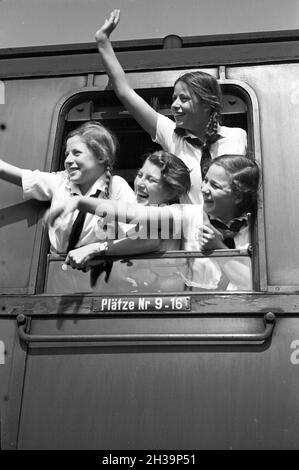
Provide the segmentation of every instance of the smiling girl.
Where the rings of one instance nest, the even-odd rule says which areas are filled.
[[[124,72],[114,53],[109,37],[118,24],[120,17],[120,10],[114,10],[101,28],[97,31],[95,36],[99,52],[104,66],[118,97],[125,107],[151,137],[156,142],[160,144],[163,149],[181,158],[191,171],[191,187],[189,193],[181,197],[181,202],[188,203],[203,203],[200,189],[202,180],[207,170],[210,160],[224,154],[245,154],[247,141],[246,133],[243,129],[226,127],[219,124],[222,97],[220,88],[217,81],[213,76],[201,71],[187,72],[175,81],[171,107],[174,121],[157,112],[134,91],[127,80]]]
[[[259,168],[255,162],[246,157],[226,155],[213,160],[202,184],[204,218],[201,234],[201,249],[208,252],[212,250],[231,249],[248,249],[250,242],[250,231],[249,218],[256,213],[257,193],[259,182]],[[186,284],[195,288],[225,290],[252,290],[252,275],[250,258],[221,258],[213,259],[208,257],[204,259],[195,259],[192,263],[192,277]]]
[[[67,200],[79,195],[90,196],[94,198],[124,200],[135,202],[135,197],[134,193],[125,180],[121,177],[112,175],[112,168],[116,157],[117,141],[113,134],[98,122],[90,121],[71,132],[66,138],[65,149],[65,170],[55,173],[38,171],[24,170],[0,160],[0,178],[23,187],[24,199],[37,199],[43,201],[51,201],[51,208],[61,204],[65,204]],[[56,225],[49,227],[49,236],[52,253],[64,253],[73,249],[96,241],[99,237],[99,218],[87,213],[80,232],[73,236],[72,227],[79,213],[77,212],[63,216]],[[107,236],[114,237],[115,227],[109,225]],[[69,242],[72,235],[72,243]]]

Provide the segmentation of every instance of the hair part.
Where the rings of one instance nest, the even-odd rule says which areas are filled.
[[[232,181],[230,183],[232,191],[240,201],[237,204],[239,216],[246,212],[254,213],[256,211],[257,201],[257,193],[259,185],[260,175],[259,167],[255,161],[243,155],[223,155],[212,160],[210,166],[217,165],[223,168]]]
[[[161,181],[165,188],[174,194],[171,202],[175,201],[181,196],[189,191],[191,186],[190,173],[188,168],[183,161],[173,154],[162,150],[144,155],[145,159],[149,161],[161,169]]]

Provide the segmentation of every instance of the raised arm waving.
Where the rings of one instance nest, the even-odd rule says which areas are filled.
[[[142,98],[136,93],[129,83],[122,67],[115,54],[110,41],[110,35],[117,26],[120,20],[120,10],[115,10],[111,12],[109,19],[106,19],[104,24],[96,33],[95,37],[100,55],[107,73],[112,83],[114,89],[117,95],[124,106],[151,137],[155,137],[156,133],[157,119],[157,112]]]

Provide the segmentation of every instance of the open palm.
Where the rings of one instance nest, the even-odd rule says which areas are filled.
[[[96,41],[99,42],[108,38],[113,31],[116,27],[119,22],[120,18],[120,10],[116,9],[111,12],[109,19],[106,19],[104,25],[96,32],[95,37]]]

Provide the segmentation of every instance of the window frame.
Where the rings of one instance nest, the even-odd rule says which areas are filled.
[[[248,147],[258,165],[262,169],[261,145],[258,101],[254,90],[246,83],[240,80],[236,80],[225,77],[225,70],[222,66],[218,68],[174,70],[170,71],[136,72],[127,73],[128,79],[136,91],[148,88],[171,88],[176,78],[185,72],[199,70],[209,73],[217,78],[220,87],[233,87],[241,94],[247,105],[247,125]],[[89,74],[87,82],[87,86],[71,93],[61,98],[55,107],[49,139],[45,171],[57,171],[60,163],[61,147],[66,116],[72,107],[85,101],[91,96],[112,89],[111,84],[107,83],[108,79],[106,75],[97,75]],[[252,263],[253,287],[252,291],[233,291],[242,293],[247,292],[253,293],[268,291],[266,261],[264,216],[263,203],[263,193],[261,183],[258,193],[258,207],[256,219],[252,231],[252,239],[256,242],[253,250]],[[44,285],[46,277],[47,259],[45,252],[48,247],[47,236],[44,229],[42,234],[39,255],[38,269],[36,275],[36,294],[44,293]],[[215,291],[206,291],[205,294],[215,294]],[[202,295],[202,292],[189,292],[193,294]],[[82,116],[82,122],[88,120]]]

